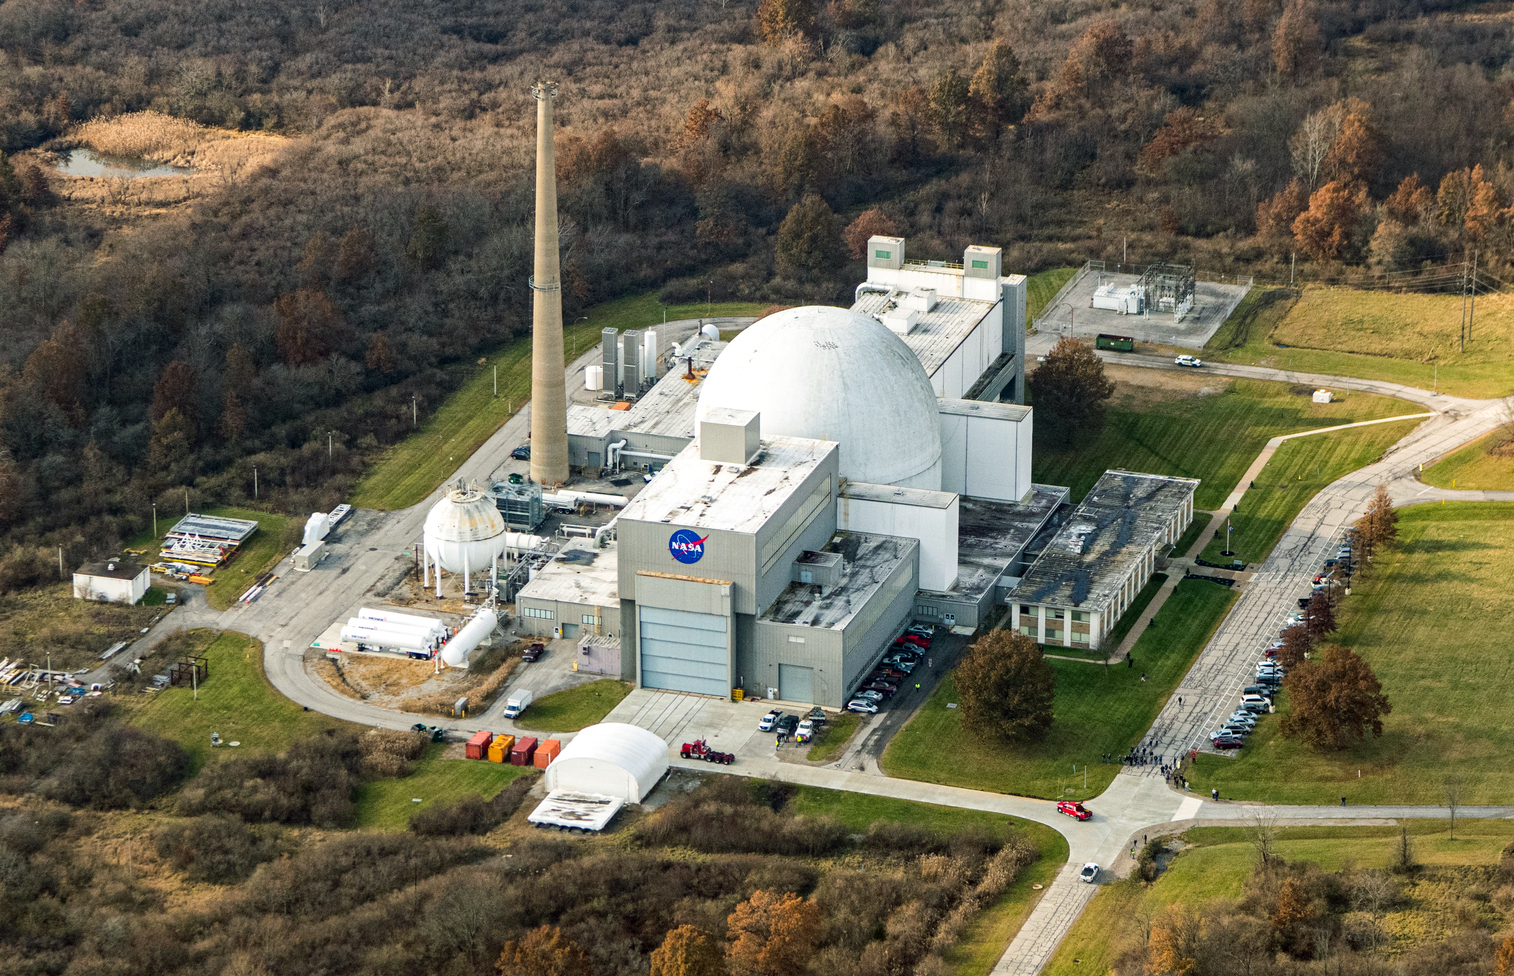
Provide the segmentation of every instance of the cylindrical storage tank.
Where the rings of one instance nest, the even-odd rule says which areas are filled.
[[[590,364],[585,369],[585,389],[588,391],[599,391],[603,389],[603,366],[598,364]]]
[[[466,569],[471,572],[487,573],[494,560],[504,553],[506,525],[492,498],[476,485],[452,488],[429,512],[424,525],[423,538],[426,555],[448,572],[461,573]]]
[[[701,336],[713,342],[720,342],[720,331],[718,327],[712,324],[706,324],[701,328],[700,333]]]
[[[656,330],[648,329],[643,336],[643,352],[642,356],[643,372],[647,380],[654,381],[658,378],[658,339]]]
[[[356,616],[361,619],[382,621],[411,626],[428,626],[437,629],[443,629],[445,625],[441,620],[431,617],[394,611],[362,607]]]
[[[450,667],[466,667],[469,653],[493,632],[497,624],[497,617],[494,611],[483,607],[474,615],[462,629],[442,646],[440,653],[442,662]]]

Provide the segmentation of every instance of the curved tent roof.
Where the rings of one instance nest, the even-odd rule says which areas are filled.
[[[601,723],[584,729],[571,740],[547,769],[547,790],[569,790],[623,797],[628,802],[639,803],[668,770],[668,745],[658,736],[642,728],[622,723]]]

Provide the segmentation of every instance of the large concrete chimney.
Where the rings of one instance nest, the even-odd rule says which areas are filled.
[[[534,276],[530,279],[533,292],[533,338],[530,479],[540,484],[551,486],[565,484],[569,475],[566,423],[566,387],[553,129],[553,103],[558,91],[556,83],[543,82],[532,88],[538,107]]]

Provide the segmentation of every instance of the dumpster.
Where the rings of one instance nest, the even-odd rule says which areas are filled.
[[[500,735],[495,737],[489,747],[488,754],[488,761],[496,763],[508,763],[510,751],[514,743],[515,736],[511,735]]]
[[[538,741],[535,737],[520,737],[515,743],[510,752],[509,758],[510,764],[518,766],[532,766]]]
[[[487,758],[487,751],[494,735],[486,730],[475,733],[467,742],[465,756],[469,759],[483,760]]]
[[[534,757],[534,764],[536,768],[545,769],[561,753],[561,742],[556,739],[547,739],[542,741],[536,750]]]

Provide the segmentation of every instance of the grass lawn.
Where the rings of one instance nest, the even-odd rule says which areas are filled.
[[[263,670],[263,645],[256,639],[236,632],[215,633],[209,630],[197,632],[204,640],[209,676],[198,692],[198,701],[190,687],[173,687],[152,694],[130,709],[129,723],[162,736],[176,740],[190,753],[196,770],[212,758],[227,758],[247,751],[278,753],[297,740],[346,724],[313,711],[306,711],[277,692],[265,678]],[[240,741],[240,748],[211,749],[210,734],[217,731],[225,742]]]
[[[1043,972],[1048,976],[1081,976],[1108,971],[1121,946],[1138,937],[1139,919],[1156,915],[1169,904],[1180,902],[1196,909],[1215,899],[1238,897],[1257,864],[1248,828],[1194,828],[1182,835],[1189,845],[1154,884],[1147,886],[1131,879],[1104,886],[1068,933]],[[1287,860],[1313,861],[1329,872],[1338,870],[1350,861],[1363,868],[1389,867],[1400,828],[1396,826],[1374,827],[1299,827],[1279,830],[1278,853]],[[1417,862],[1431,866],[1496,865],[1500,850],[1514,835],[1514,826],[1506,821],[1458,821],[1456,841],[1447,841],[1444,822],[1407,821]],[[1423,914],[1425,909],[1412,892],[1406,912]],[[1444,911],[1431,905],[1429,911]]]
[[[1311,389],[1278,382],[1230,379],[1203,373],[1178,375],[1126,367],[1111,367],[1108,374],[1117,381],[1117,392],[1107,407],[1105,428],[1092,442],[1064,448],[1047,443],[1038,426],[1034,448],[1033,475],[1037,483],[1070,486],[1072,501],[1079,501],[1106,469],[1114,468],[1202,479],[1195,498],[1195,509],[1217,510],[1272,436],[1352,422],[1419,412],[1419,406],[1393,398],[1355,392],[1332,404],[1314,404]]]
[[[490,798],[519,776],[538,773],[534,768],[471,760],[428,758],[415,762],[414,771],[407,777],[366,782],[359,787],[356,827],[389,831],[404,831],[414,813],[433,805],[451,803],[469,794]],[[440,746],[433,748],[433,752],[440,752]],[[422,802],[413,802],[418,797]]]
[[[1442,458],[1420,474],[1425,483],[1445,488],[1484,490],[1514,490],[1514,432],[1496,431]]]
[[[1234,759],[1201,755],[1191,781],[1199,794],[1218,787],[1222,796],[1288,803],[1336,803],[1343,794],[1352,803],[1444,803],[1444,779],[1453,773],[1462,779],[1461,803],[1505,803],[1514,793],[1514,727],[1506,717],[1514,690],[1514,594],[1508,586],[1508,553],[1514,541],[1514,506],[1498,503],[1454,503],[1400,508],[1399,546],[1377,555],[1368,578],[1360,580],[1340,610],[1339,641],[1354,648],[1372,666],[1394,708],[1384,719],[1384,735],[1338,753],[1318,753],[1276,735],[1276,723],[1266,722]]]
[[[630,684],[612,679],[603,679],[546,695],[534,701],[528,708],[524,723],[531,727],[554,732],[575,732],[600,721],[629,693]]]
[[[1041,314],[1047,304],[1079,269],[1071,267],[1044,270],[1027,278],[1026,321],[1028,326]]]
[[[1385,450],[1424,421],[1410,420],[1293,439],[1283,442],[1242,497],[1236,514],[1232,516],[1231,546],[1237,557],[1222,556],[1225,545],[1225,525],[1220,524],[1201,554],[1201,558],[1216,563],[1238,557],[1250,565],[1264,560],[1306,503],[1324,487],[1347,474],[1376,461]]]
[[[1485,398],[1509,395],[1514,359],[1514,296],[1494,295],[1480,297],[1473,339],[1464,352],[1458,352],[1462,302],[1459,296],[1380,293],[1316,285],[1297,292],[1284,289],[1255,289],[1205,347],[1206,358],[1324,374],[1384,380],[1430,389],[1461,396]]]
[[[1210,512],[1196,511],[1190,525],[1175,543],[1172,548],[1171,553],[1173,557],[1180,557],[1185,555],[1199,537],[1208,527],[1214,516]]]
[[[1178,586],[1133,648],[1134,667],[1092,665],[1073,661],[1051,661],[1058,678],[1054,726],[1044,743],[1011,746],[982,739],[962,729],[960,708],[947,708],[958,699],[953,681],[948,676],[915,718],[893,738],[882,760],[888,775],[955,786],[1042,797],[1086,799],[1100,794],[1121,767],[1100,762],[1102,753],[1122,754],[1138,743],[1235,598],[1229,587],[1197,580],[1184,580]]]
[[[828,720],[822,732],[807,752],[806,759],[813,762],[827,762],[836,759],[842,752],[856,730],[861,717],[855,712],[842,712],[836,717]]]
[[[979,914],[964,930],[960,938],[946,953],[945,960],[954,976],[988,976],[1018,933],[1049,884],[1062,868],[1066,859],[1066,841],[1058,837],[1062,844],[1061,853],[1054,857],[1047,855],[1044,845],[1042,858],[1024,869],[1010,888],[992,905]],[[1042,885],[1042,890],[1034,890],[1033,885]]]
[[[1110,655],[1127,636],[1137,620],[1154,598],[1159,589],[1168,581],[1169,577],[1164,573],[1154,573],[1151,578],[1138,594],[1107,636],[1103,639],[1101,648],[1098,654],[1100,658]]]
[[[359,507],[388,510],[405,508],[421,502],[530,398],[531,338],[523,336],[488,354],[482,363],[473,361],[455,366],[461,378],[459,386],[416,433],[387,451],[357,486],[351,503]],[[698,317],[756,315],[766,306],[753,303],[727,303],[662,306],[657,301],[655,291],[610,302],[589,309],[588,319],[565,328],[565,356],[569,362],[599,341],[603,328],[629,329],[654,326],[661,321],[665,307],[668,320]],[[494,393],[494,368],[498,366],[498,397]]]

